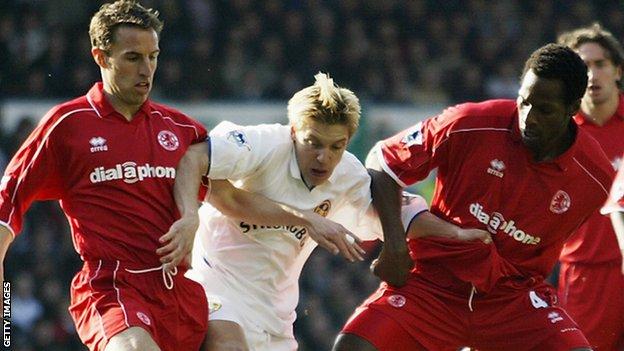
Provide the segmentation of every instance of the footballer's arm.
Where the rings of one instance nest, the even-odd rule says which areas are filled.
[[[406,240],[406,234],[401,221],[401,195],[402,189],[382,168],[376,153],[378,149],[374,148],[369,154],[366,160],[366,166],[371,177],[371,192],[374,206],[379,216],[384,236],[384,243],[381,253],[371,266],[373,273],[383,280],[394,286],[403,286],[406,282],[409,272],[414,265],[409,255]]]
[[[202,176],[207,173],[209,162],[209,156],[206,142],[190,145],[180,161],[176,170],[176,177],[174,185],[174,198],[180,213],[181,218],[174,222],[167,233],[161,236],[159,240],[163,245],[155,252],[161,257],[160,260],[166,271],[173,272],[174,268],[185,259],[190,262],[189,258],[191,252],[195,234],[199,224],[198,212],[198,194]]]
[[[362,260],[363,251],[356,242],[360,240],[348,230],[341,225],[323,217],[311,211],[299,211],[288,206],[271,200],[259,194],[236,188],[227,180],[210,180],[210,192],[207,201],[226,216],[261,225],[270,226],[286,225],[291,226],[302,226],[306,227],[311,238],[321,246],[335,254],[340,253],[349,261]],[[352,236],[355,240],[350,240],[345,236]]]

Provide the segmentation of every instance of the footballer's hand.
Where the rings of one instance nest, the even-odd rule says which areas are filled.
[[[486,244],[492,243],[492,239],[491,234],[487,231],[479,229],[471,228],[465,229],[459,229],[457,233],[457,239],[463,241],[470,241],[479,240]]]
[[[174,268],[178,266],[191,252],[196,231],[199,225],[199,219],[197,215],[185,216],[173,223],[168,232],[159,238],[159,242],[164,245],[157,249],[156,253],[161,256],[160,261],[163,265],[165,272],[173,273]]]
[[[348,260],[352,262],[364,260],[363,256],[366,252],[359,245],[362,240],[341,225],[323,217],[311,211],[304,212],[308,223],[307,228],[309,236],[321,246],[335,255],[339,253]]]
[[[370,267],[372,273],[384,281],[393,286],[398,287],[404,286],[414,265],[414,263],[409,254],[407,246],[403,248],[391,251],[385,247],[382,250],[378,258],[373,261]]]

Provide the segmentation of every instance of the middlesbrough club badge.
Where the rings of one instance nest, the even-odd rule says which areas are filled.
[[[565,212],[570,208],[571,202],[570,196],[563,190],[559,190],[553,197],[550,204],[550,211],[556,214],[561,214]]]
[[[149,317],[145,314],[144,313],[139,311],[139,312],[136,313],[137,317],[145,324],[149,326],[151,325],[151,321]]]
[[[157,137],[159,144],[165,149],[169,151],[173,151],[177,149],[179,146],[179,141],[176,135],[170,131],[166,130],[161,130],[163,131],[160,131]]]
[[[387,303],[396,308],[400,308],[404,306],[406,302],[406,298],[405,297],[401,295],[396,294],[388,297],[387,299]]]

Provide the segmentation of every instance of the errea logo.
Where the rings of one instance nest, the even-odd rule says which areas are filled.
[[[101,137],[97,136],[98,137],[92,137],[89,141],[90,146],[91,144],[90,152],[92,153],[99,152],[108,151],[108,147],[106,144],[107,140]]]
[[[503,172],[505,168],[505,166],[504,162],[497,159],[494,159],[490,161],[490,166],[487,170],[487,173],[496,176],[500,178],[503,178],[504,174]]]

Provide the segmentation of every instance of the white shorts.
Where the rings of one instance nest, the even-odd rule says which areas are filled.
[[[241,300],[234,295],[228,296],[206,293],[209,310],[209,321],[219,320],[230,321],[238,324],[243,329],[247,343],[251,351],[292,351],[297,350],[298,344],[293,336],[279,335],[275,335],[270,333],[252,321],[245,318],[246,314],[241,303],[235,303]],[[196,281],[202,285],[207,292],[209,290],[201,269],[194,268],[186,272],[186,277]],[[199,265],[194,265],[194,267],[202,267]]]
[[[234,304],[225,297],[213,295],[207,295],[210,310],[209,317],[210,321],[221,320],[235,322],[243,329],[247,343],[251,351],[290,351],[297,350],[298,345],[294,337],[286,337],[273,335],[263,329],[259,326],[245,320],[236,309]]]

